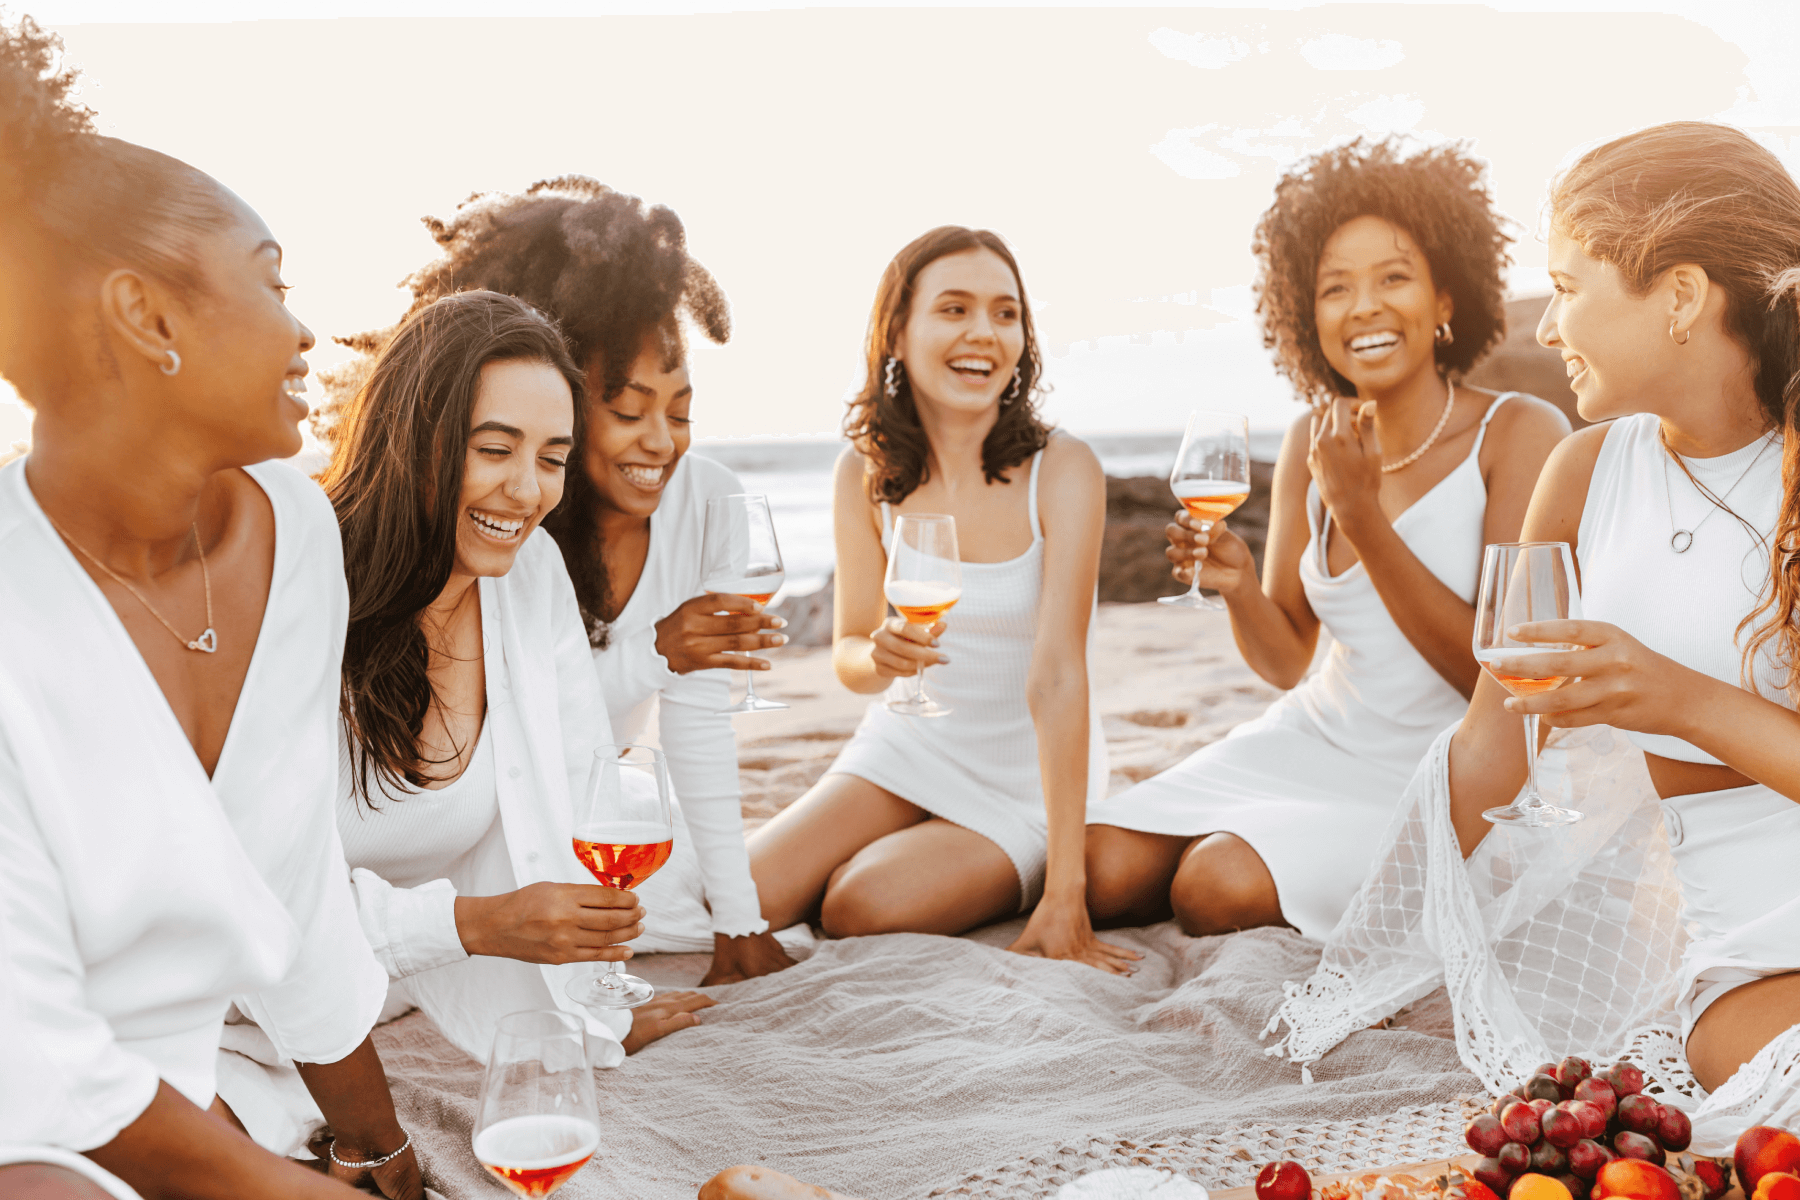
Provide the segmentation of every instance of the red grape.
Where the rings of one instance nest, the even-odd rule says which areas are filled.
[[[1618,1134],[1614,1140],[1614,1148],[1620,1157],[1646,1161],[1662,1167],[1667,1159],[1663,1148],[1652,1138],[1636,1132],[1626,1131]]]
[[[1615,1092],[1621,1099],[1627,1096],[1640,1093],[1644,1085],[1644,1078],[1641,1070],[1630,1063],[1622,1060],[1610,1067],[1603,1077],[1613,1088]]]
[[[1598,1138],[1606,1132],[1606,1114],[1600,1111],[1599,1105],[1587,1100],[1566,1100],[1556,1106],[1565,1112],[1573,1113],[1581,1119],[1581,1136],[1585,1138]]]
[[[1582,1081],[1576,1086],[1574,1100],[1590,1102],[1600,1109],[1604,1119],[1610,1120],[1617,1106],[1617,1094],[1610,1083],[1599,1077],[1592,1077]]]
[[[1522,1174],[1529,1168],[1530,1152],[1527,1146],[1515,1141],[1503,1146],[1495,1157],[1502,1168],[1511,1176]]]
[[[1465,1138],[1469,1147],[1479,1154],[1490,1157],[1498,1153],[1499,1149],[1510,1140],[1499,1118],[1485,1112],[1468,1123],[1465,1130]]]
[[[1471,1172],[1475,1180],[1490,1189],[1498,1195],[1504,1195],[1510,1184],[1512,1176],[1495,1157],[1486,1157],[1479,1160],[1474,1166]]]
[[[1618,1116],[1621,1124],[1626,1131],[1653,1137],[1660,1127],[1662,1116],[1661,1106],[1654,1100],[1642,1094],[1626,1095],[1619,1105]]]
[[[1585,1136],[1586,1121],[1577,1113],[1554,1109],[1542,1115],[1541,1125],[1545,1141],[1561,1149],[1567,1149]],[[1553,1170],[1544,1173],[1555,1174]]]
[[[1499,1119],[1504,1131],[1512,1143],[1529,1146],[1541,1137],[1541,1120],[1536,1111],[1528,1104],[1520,1103],[1508,1107]]]
[[[1556,1179],[1569,1189],[1572,1200],[1587,1200],[1590,1193],[1590,1186],[1588,1182],[1570,1173],[1563,1173],[1555,1176]]]
[[[1568,1160],[1562,1149],[1547,1140],[1543,1140],[1531,1149],[1530,1166],[1531,1171],[1541,1174],[1554,1176],[1568,1169]]]
[[[1525,1084],[1526,1097],[1531,1100],[1541,1099],[1548,1100],[1553,1104],[1562,1098],[1561,1090],[1554,1075],[1541,1073],[1531,1077]]]
[[[1692,1128],[1690,1120],[1686,1114],[1670,1105],[1662,1106],[1662,1115],[1655,1136],[1666,1151],[1677,1152],[1687,1149],[1692,1140]]]
[[[1591,1180],[1598,1172],[1601,1166],[1617,1157],[1610,1149],[1590,1139],[1583,1139],[1568,1149],[1568,1156],[1571,1170],[1580,1177]]]

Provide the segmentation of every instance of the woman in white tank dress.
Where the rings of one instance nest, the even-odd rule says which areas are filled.
[[[840,680],[858,693],[898,692],[929,664],[928,687],[954,712],[938,718],[900,715],[876,699],[853,739],[820,782],[751,837],[751,859],[765,916],[778,928],[814,917],[832,937],[910,931],[952,934],[1029,909],[1033,913],[1012,949],[1126,972],[1133,954],[1095,940],[1083,906],[1082,833],[1086,806],[1104,791],[1107,770],[1086,667],[1104,513],[1104,479],[1092,451],[1073,438],[1052,434],[1036,414],[1033,391],[1041,367],[1017,264],[1002,239],[986,231],[941,226],[904,247],[884,273],[870,326],[867,381],[846,422],[854,447],[839,460],[833,499],[838,553],[833,662]],[[928,511],[955,517],[962,573],[962,598],[946,619],[927,629],[888,616],[882,586],[896,516]]]
[[[1194,936],[1282,922],[1322,939],[1336,923],[1374,858],[1393,806],[1433,737],[1461,715],[1478,671],[1470,650],[1477,576],[1484,543],[1515,538],[1538,469],[1569,426],[1551,405],[1516,393],[1498,396],[1453,384],[1505,330],[1499,282],[1506,242],[1480,183],[1482,165],[1451,146],[1405,155],[1395,144],[1358,142],[1320,154],[1292,168],[1258,231],[1262,319],[1282,370],[1307,393],[1330,401],[1289,428],[1276,468],[1262,586],[1243,541],[1222,527],[1194,537],[1184,516],[1170,531],[1178,578],[1199,558],[1202,583],[1220,590],[1245,659],[1265,680],[1292,690],[1260,717],[1165,772],[1089,810],[1088,903],[1097,922],[1146,923],[1173,915]],[[1332,637],[1322,665],[1304,681],[1321,629]]]
[[[1496,1092],[1562,1054],[1642,1063],[1659,1098],[1692,1114],[1696,1149],[1724,1153],[1745,1126],[1800,1121],[1800,904],[1800,720],[1786,691],[1797,645],[1796,585],[1795,543],[1800,479],[1776,460],[1795,446],[1789,394],[1799,363],[1793,267],[1800,265],[1800,189],[1770,152],[1738,130],[1697,122],[1653,127],[1589,151],[1553,187],[1548,266],[1557,290],[1537,337],[1567,360],[1583,416],[1616,421],[1571,436],[1546,465],[1523,536],[1571,544],[1581,578],[1583,619],[1522,625],[1520,639],[1577,648],[1498,661],[1495,669],[1526,677],[1571,676],[1568,685],[1522,701],[1484,679],[1460,728],[1439,741],[1413,781],[1379,870],[1327,947],[1321,970],[1283,1004],[1287,1053],[1303,1062],[1442,982],[1450,985],[1462,1058]],[[1580,823],[1548,831],[1494,829],[1480,812],[1513,799],[1526,777],[1519,713],[1571,732],[1552,734],[1546,794],[1583,812]],[[1756,220],[1740,206],[1754,194]]]

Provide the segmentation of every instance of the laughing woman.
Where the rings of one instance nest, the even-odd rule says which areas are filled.
[[[1096,921],[1139,924],[1175,916],[1191,936],[1285,922],[1313,939],[1328,934],[1362,881],[1414,767],[1438,732],[1462,715],[1479,671],[1470,651],[1477,575],[1485,543],[1516,540],[1537,473],[1569,424],[1550,404],[1514,393],[1497,396],[1457,381],[1504,332],[1502,277],[1508,240],[1487,193],[1483,165],[1453,145],[1407,153],[1400,143],[1358,140],[1290,168],[1257,231],[1260,315],[1279,368],[1315,406],[1290,427],[1275,467],[1267,554],[1260,583],[1246,544],[1222,523],[1201,535],[1183,514],[1169,529],[1177,577],[1220,590],[1240,652],[1264,680],[1291,691],[1255,721],[1089,812],[1089,904]],[[1305,681],[1322,629],[1334,640],[1322,668]]]
[[[1126,972],[1134,955],[1094,939],[1083,903],[1082,828],[1089,801],[1104,794],[1107,772],[1103,738],[1092,711],[1087,659],[1105,505],[1103,474],[1091,449],[1071,436],[1054,434],[1038,415],[1034,392],[1042,365],[1017,264],[1003,240],[987,231],[941,226],[904,247],[883,273],[869,330],[866,384],[846,421],[853,445],[838,461],[834,501],[838,570],[834,627],[836,675],[854,692],[901,694],[905,678],[934,663],[933,688],[957,710],[945,720],[899,715],[875,700],[853,739],[818,784],[754,835],[750,850],[765,913],[778,928],[815,915],[834,937],[908,930],[952,934],[1023,911],[1032,917],[1012,949]],[[932,512],[954,516],[962,559],[963,596],[950,619],[925,628],[886,615],[883,579],[897,515]]]

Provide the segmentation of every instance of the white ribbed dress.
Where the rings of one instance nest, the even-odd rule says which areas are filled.
[[[924,719],[888,711],[884,700],[911,695],[912,678],[897,679],[883,697],[870,703],[862,724],[828,771],[859,776],[934,814],[983,835],[1001,847],[1017,869],[1021,885],[1021,910],[1032,906],[1041,892],[1047,851],[1047,819],[1039,766],[1037,734],[1027,704],[1027,684],[1043,580],[1044,538],[1038,514],[1037,489],[1043,451],[1031,460],[1027,508],[1034,541],[1022,555],[999,563],[962,562],[963,597],[948,617],[939,645],[951,662],[928,669],[927,692],[955,710],[948,717]],[[1088,804],[1105,795],[1108,772],[1105,742],[1090,693]],[[883,503],[883,547],[891,547],[892,517]]]
[[[1256,718],[1161,774],[1089,809],[1089,823],[1184,837],[1226,831],[1250,843],[1274,877],[1284,918],[1311,939],[1326,938],[1357,891],[1381,846],[1386,825],[1419,760],[1442,729],[1463,716],[1468,703],[1417,651],[1394,622],[1361,561],[1332,577],[1327,558],[1330,518],[1314,485],[1308,485],[1307,510],[1312,537],[1298,568],[1308,602],[1333,640],[1322,667]],[[1453,592],[1473,604],[1483,549],[1486,494],[1478,460],[1486,428],[1509,392],[1489,406],[1467,458],[1392,523],[1409,549]]]

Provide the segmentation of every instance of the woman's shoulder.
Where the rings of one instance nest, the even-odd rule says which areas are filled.
[[[1521,392],[1495,392],[1484,389],[1467,388],[1479,401],[1483,413],[1490,413],[1488,438],[1506,441],[1514,438],[1567,437],[1571,428],[1568,418],[1558,406],[1532,394]]]
[[[1043,451],[1042,472],[1054,472],[1057,476],[1086,477],[1103,474],[1099,458],[1091,446],[1079,437],[1059,429],[1051,431]]]

